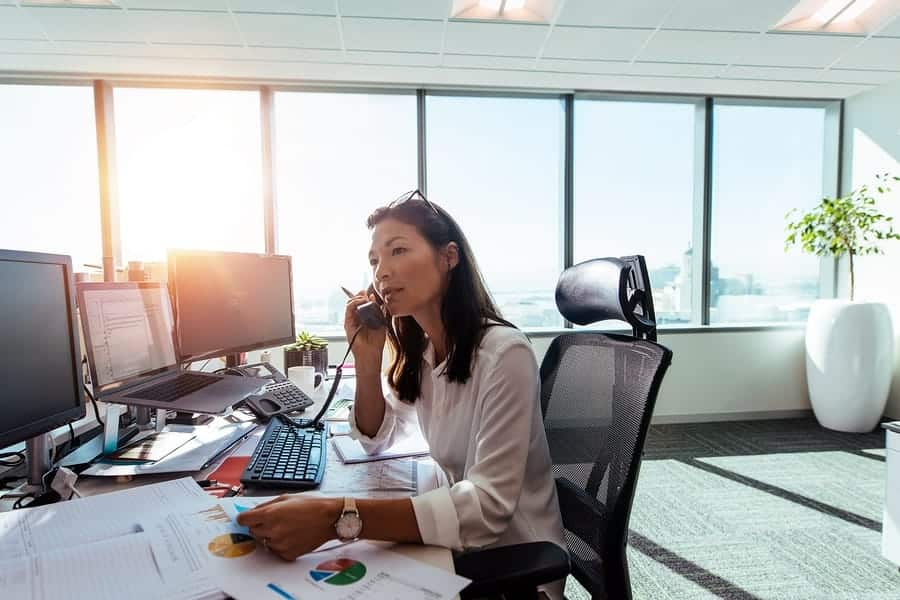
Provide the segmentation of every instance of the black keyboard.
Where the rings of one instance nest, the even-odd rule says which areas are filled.
[[[207,375],[185,372],[157,384],[129,393],[124,397],[165,402],[171,402],[205,387],[218,382],[222,378]]]
[[[265,432],[258,444],[240,480],[244,484],[250,486],[307,489],[317,487],[321,482],[325,469],[326,459],[325,428],[306,428],[292,424],[289,418],[273,418],[268,424]]]
[[[312,399],[290,381],[268,384],[264,389],[262,393],[275,399],[283,406],[282,412],[290,412],[303,410],[314,403]]]

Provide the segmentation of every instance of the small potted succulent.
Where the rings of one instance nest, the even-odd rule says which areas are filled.
[[[313,335],[306,331],[301,331],[297,336],[295,343],[284,347],[284,371],[293,366],[313,366],[317,372],[327,373],[328,357],[328,342],[323,338]]]

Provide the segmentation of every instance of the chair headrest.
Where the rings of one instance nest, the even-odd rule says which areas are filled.
[[[563,317],[575,324],[584,325],[610,319],[625,321],[633,328],[636,337],[643,337],[641,333],[655,333],[656,325],[652,302],[652,294],[643,256],[630,256],[620,258],[610,257],[593,259],[569,267],[561,274],[557,284],[555,297],[558,308]]]

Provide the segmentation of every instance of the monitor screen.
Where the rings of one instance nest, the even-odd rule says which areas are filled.
[[[0,372],[0,448],[34,437],[84,416],[83,393],[81,387],[81,353],[76,324],[71,258],[65,256],[0,250],[0,346],[4,349]]]
[[[168,256],[169,278],[176,318],[177,345],[182,361],[193,360],[275,346],[292,342],[295,336],[290,256],[216,252],[171,251]]]
[[[103,392],[110,390],[111,384],[121,384],[140,376],[156,373],[178,365],[174,344],[174,320],[167,288],[159,283],[123,283],[86,283],[78,285],[79,301],[87,351],[94,383]]]

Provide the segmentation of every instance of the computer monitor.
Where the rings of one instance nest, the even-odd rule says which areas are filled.
[[[81,349],[78,335],[72,264],[70,256],[6,250],[0,250],[0,345],[4,350],[0,373],[0,449],[25,440],[29,442],[30,479],[37,484],[31,474],[50,468],[43,433],[85,416],[81,377]]]
[[[177,250],[168,252],[169,285],[175,314],[177,348],[183,362],[271,347],[293,342],[295,338],[291,261],[290,256],[224,252],[190,251]]]

